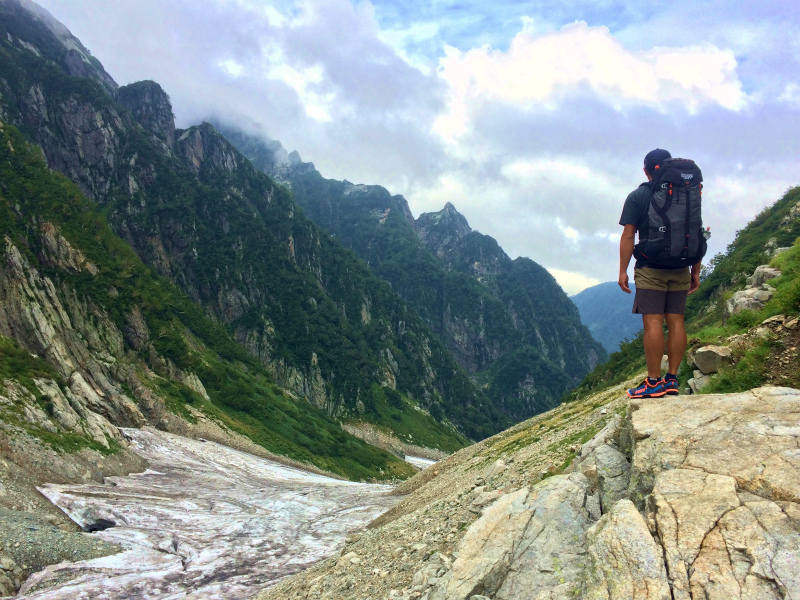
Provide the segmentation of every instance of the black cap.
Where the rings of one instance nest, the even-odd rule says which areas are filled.
[[[666,150],[658,148],[649,152],[644,159],[644,168],[648,174],[652,175],[656,165],[657,165],[663,160],[671,158],[671,154]]]

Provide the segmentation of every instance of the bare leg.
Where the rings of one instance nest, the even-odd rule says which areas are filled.
[[[664,319],[664,315],[643,314],[644,340],[644,348],[648,372],[648,376],[652,378],[661,378],[661,363],[664,351],[664,338],[662,326]]]
[[[668,372],[672,374],[677,374],[680,364],[683,359],[686,350],[687,342],[687,336],[684,325],[684,315],[678,314],[666,314],[665,317],[668,329],[667,344],[667,351],[669,364],[668,368]]]

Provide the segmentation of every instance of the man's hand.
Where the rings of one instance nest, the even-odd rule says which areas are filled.
[[[700,284],[699,273],[695,273],[693,272],[691,276],[690,288],[689,289],[688,294],[692,294],[699,288]]]
[[[620,272],[618,283],[620,287],[624,292],[629,294],[632,293],[629,287],[629,278],[627,272]]]

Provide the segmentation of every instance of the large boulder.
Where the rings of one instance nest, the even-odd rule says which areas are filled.
[[[797,525],[800,520],[800,390],[766,387],[739,394],[685,396],[671,403],[635,400],[630,405],[631,437],[636,440],[630,490],[634,499],[647,506],[661,541],[674,600],[746,598],[800,598],[800,536]]]
[[[573,598],[580,589],[585,558],[585,533],[592,523],[589,511],[585,508],[587,496],[591,486],[586,477],[579,473],[549,477],[529,491],[525,489],[500,497],[468,530],[458,548],[458,556],[451,569],[432,589],[429,600],[468,600],[477,595],[485,595],[498,600],[545,597],[554,600]]]
[[[778,277],[781,275],[781,271],[768,265],[762,265],[757,267],[752,275],[747,280],[748,287],[759,287],[767,281]]]
[[[724,346],[707,345],[698,349],[693,353],[692,360],[695,367],[703,374],[709,374],[717,372],[723,365],[732,364],[732,352],[730,347]]]

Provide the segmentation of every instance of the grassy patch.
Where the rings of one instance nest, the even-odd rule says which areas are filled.
[[[708,384],[703,389],[701,393],[705,394],[714,393],[732,393],[746,391],[763,385],[766,378],[768,356],[774,345],[774,338],[769,337],[758,340],[755,345],[744,352],[734,366],[724,367],[716,374],[711,377]]]
[[[92,439],[70,432],[65,432],[53,433],[41,428],[30,426],[26,428],[29,433],[51,446],[55,450],[70,453],[77,452],[85,448],[95,450],[106,456],[114,454],[122,448],[117,441],[112,439],[107,438],[108,446],[107,447]]]
[[[405,442],[421,446],[438,449],[447,452],[455,452],[469,443],[467,439],[446,423],[439,422],[429,414],[416,408],[416,404],[396,390],[373,384],[371,388],[371,410],[363,415],[363,420],[372,423]],[[439,412],[440,419],[443,414]]]
[[[0,389],[5,379],[12,379],[17,381],[33,394],[38,397],[40,393],[33,380],[37,378],[51,379],[63,386],[64,382],[58,372],[50,365],[42,359],[33,356],[11,339],[0,335]]]

